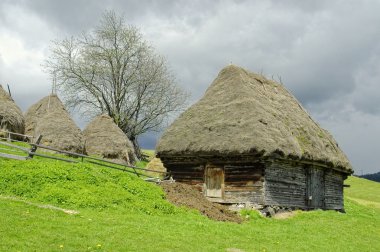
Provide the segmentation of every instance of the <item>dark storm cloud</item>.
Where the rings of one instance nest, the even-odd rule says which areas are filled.
[[[93,1],[81,0],[51,1],[52,0],[36,0],[34,1],[26,1],[25,6],[32,11],[36,13],[47,21],[59,27],[60,29],[74,33],[78,33],[93,27],[97,24],[99,18],[105,10],[113,10],[124,15],[128,22],[137,23],[141,20],[154,16],[163,17],[170,19],[188,19],[191,23],[196,24],[199,19],[197,16],[204,16],[203,12],[207,12],[214,4],[211,2],[206,3],[203,1],[171,1],[167,0],[161,1],[140,1],[128,0],[130,1],[116,0]],[[192,14],[192,18],[188,18],[188,14]]]
[[[78,34],[96,26],[104,10],[113,10],[124,15],[128,23],[139,27],[145,38],[152,43],[159,53],[165,56],[179,84],[191,92],[191,104],[199,99],[218,73],[221,68],[232,63],[281,81],[302,103],[320,124],[332,132],[353,163],[354,167],[365,167],[369,172],[378,169],[367,153],[379,148],[376,142],[370,140],[380,138],[380,133],[374,125],[379,122],[380,112],[380,26],[380,1],[340,1],[287,0],[257,1],[124,1],[120,0],[90,1],[53,1],[45,0],[23,1],[0,1],[0,35],[18,37],[22,43],[20,49],[31,50],[36,54],[23,53],[30,58],[30,64],[14,58],[11,64],[9,59],[0,60],[0,78],[10,82],[15,90],[16,99],[25,110],[29,105],[49,93],[50,87],[50,78],[34,69],[32,64],[40,65],[48,54],[49,42],[54,39]],[[141,146],[148,148],[153,148],[158,135],[154,133],[148,133],[140,138]],[[363,130],[373,137],[362,141],[359,147],[356,143],[358,138],[363,134]],[[81,127],[85,125],[84,121],[76,117]],[[25,84],[35,88],[25,91]]]

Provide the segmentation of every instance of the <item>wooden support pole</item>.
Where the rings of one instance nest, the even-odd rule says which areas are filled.
[[[42,135],[39,135],[35,143],[35,145],[32,145],[31,149],[30,150],[28,158],[31,159],[32,159],[35,154],[35,151],[36,153],[38,147],[36,146],[39,145],[40,142],[42,138]]]

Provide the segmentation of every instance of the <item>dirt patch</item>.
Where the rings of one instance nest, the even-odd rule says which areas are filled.
[[[206,216],[211,219],[218,221],[225,221],[241,223],[242,221],[241,217],[238,214],[231,211],[226,207],[217,203],[213,203],[208,200],[194,187],[190,185],[174,182],[172,183],[164,182],[160,184],[164,191],[166,192],[167,198],[169,201],[178,206],[185,206],[190,208],[199,210],[201,214]]]

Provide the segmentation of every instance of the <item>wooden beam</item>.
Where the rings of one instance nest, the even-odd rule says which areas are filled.
[[[2,145],[13,148],[21,150],[27,153],[29,152],[29,149],[24,147],[19,146],[12,144],[7,143],[2,141],[0,141],[0,145]]]
[[[0,157],[9,158],[9,159],[22,160],[26,160],[27,158],[27,157],[15,155],[10,154],[0,153]]]
[[[58,160],[72,163],[79,163],[79,161],[72,160],[58,157],[51,156],[38,153],[35,153],[29,152],[30,155],[43,157],[46,158]]]
[[[31,145],[31,149],[30,149],[28,158],[33,158],[33,156],[37,153],[35,153],[37,150],[37,146],[40,142],[42,138],[42,135],[39,135],[35,143],[36,144]]]

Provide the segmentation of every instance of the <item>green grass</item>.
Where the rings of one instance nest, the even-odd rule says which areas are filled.
[[[350,176],[345,182],[345,184],[347,184],[351,186],[347,188],[346,187],[345,192],[349,197],[361,199],[375,202],[380,203],[380,183],[360,178],[354,176]]]
[[[153,159],[155,156],[155,150],[144,149],[140,150],[144,153],[143,154],[147,155],[149,158],[149,160]]]
[[[380,209],[357,201],[348,199],[345,204],[347,214],[331,211],[298,212],[293,218],[281,220],[254,217],[242,224],[218,222],[210,220],[194,211],[175,207],[165,200],[162,190],[156,186],[145,182],[129,174],[83,164],[69,164],[56,161],[32,160],[26,162],[0,159],[0,234],[0,251],[225,251],[232,248],[248,251],[380,251]],[[378,203],[380,192],[378,184],[357,178],[350,178],[346,183],[352,186],[346,190],[347,197]],[[47,203],[57,207],[79,211],[77,215],[69,215],[60,210],[43,208]]]
[[[161,189],[155,185],[144,182],[136,176],[106,168],[94,167],[88,164],[81,163],[77,164],[66,163],[54,160],[46,160],[40,159],[24,161],[6,160],[0,158],[0,177],[1,181],[0,186],[0,194],[22,197],[32,201],[49,203],[65,207],[83,208],[106,209],[116,208],[121,210],[136,211],[148,214],[174,213],[178,210],[166,201],[163,193]]]
[[[350,199],[351,199],[363,205],[365,205],[378,208],[380,209],[380,183],[352,176],[348,178],[348,180],[344,183],[350,185],[350,187],[345,189],[346,196]]]

